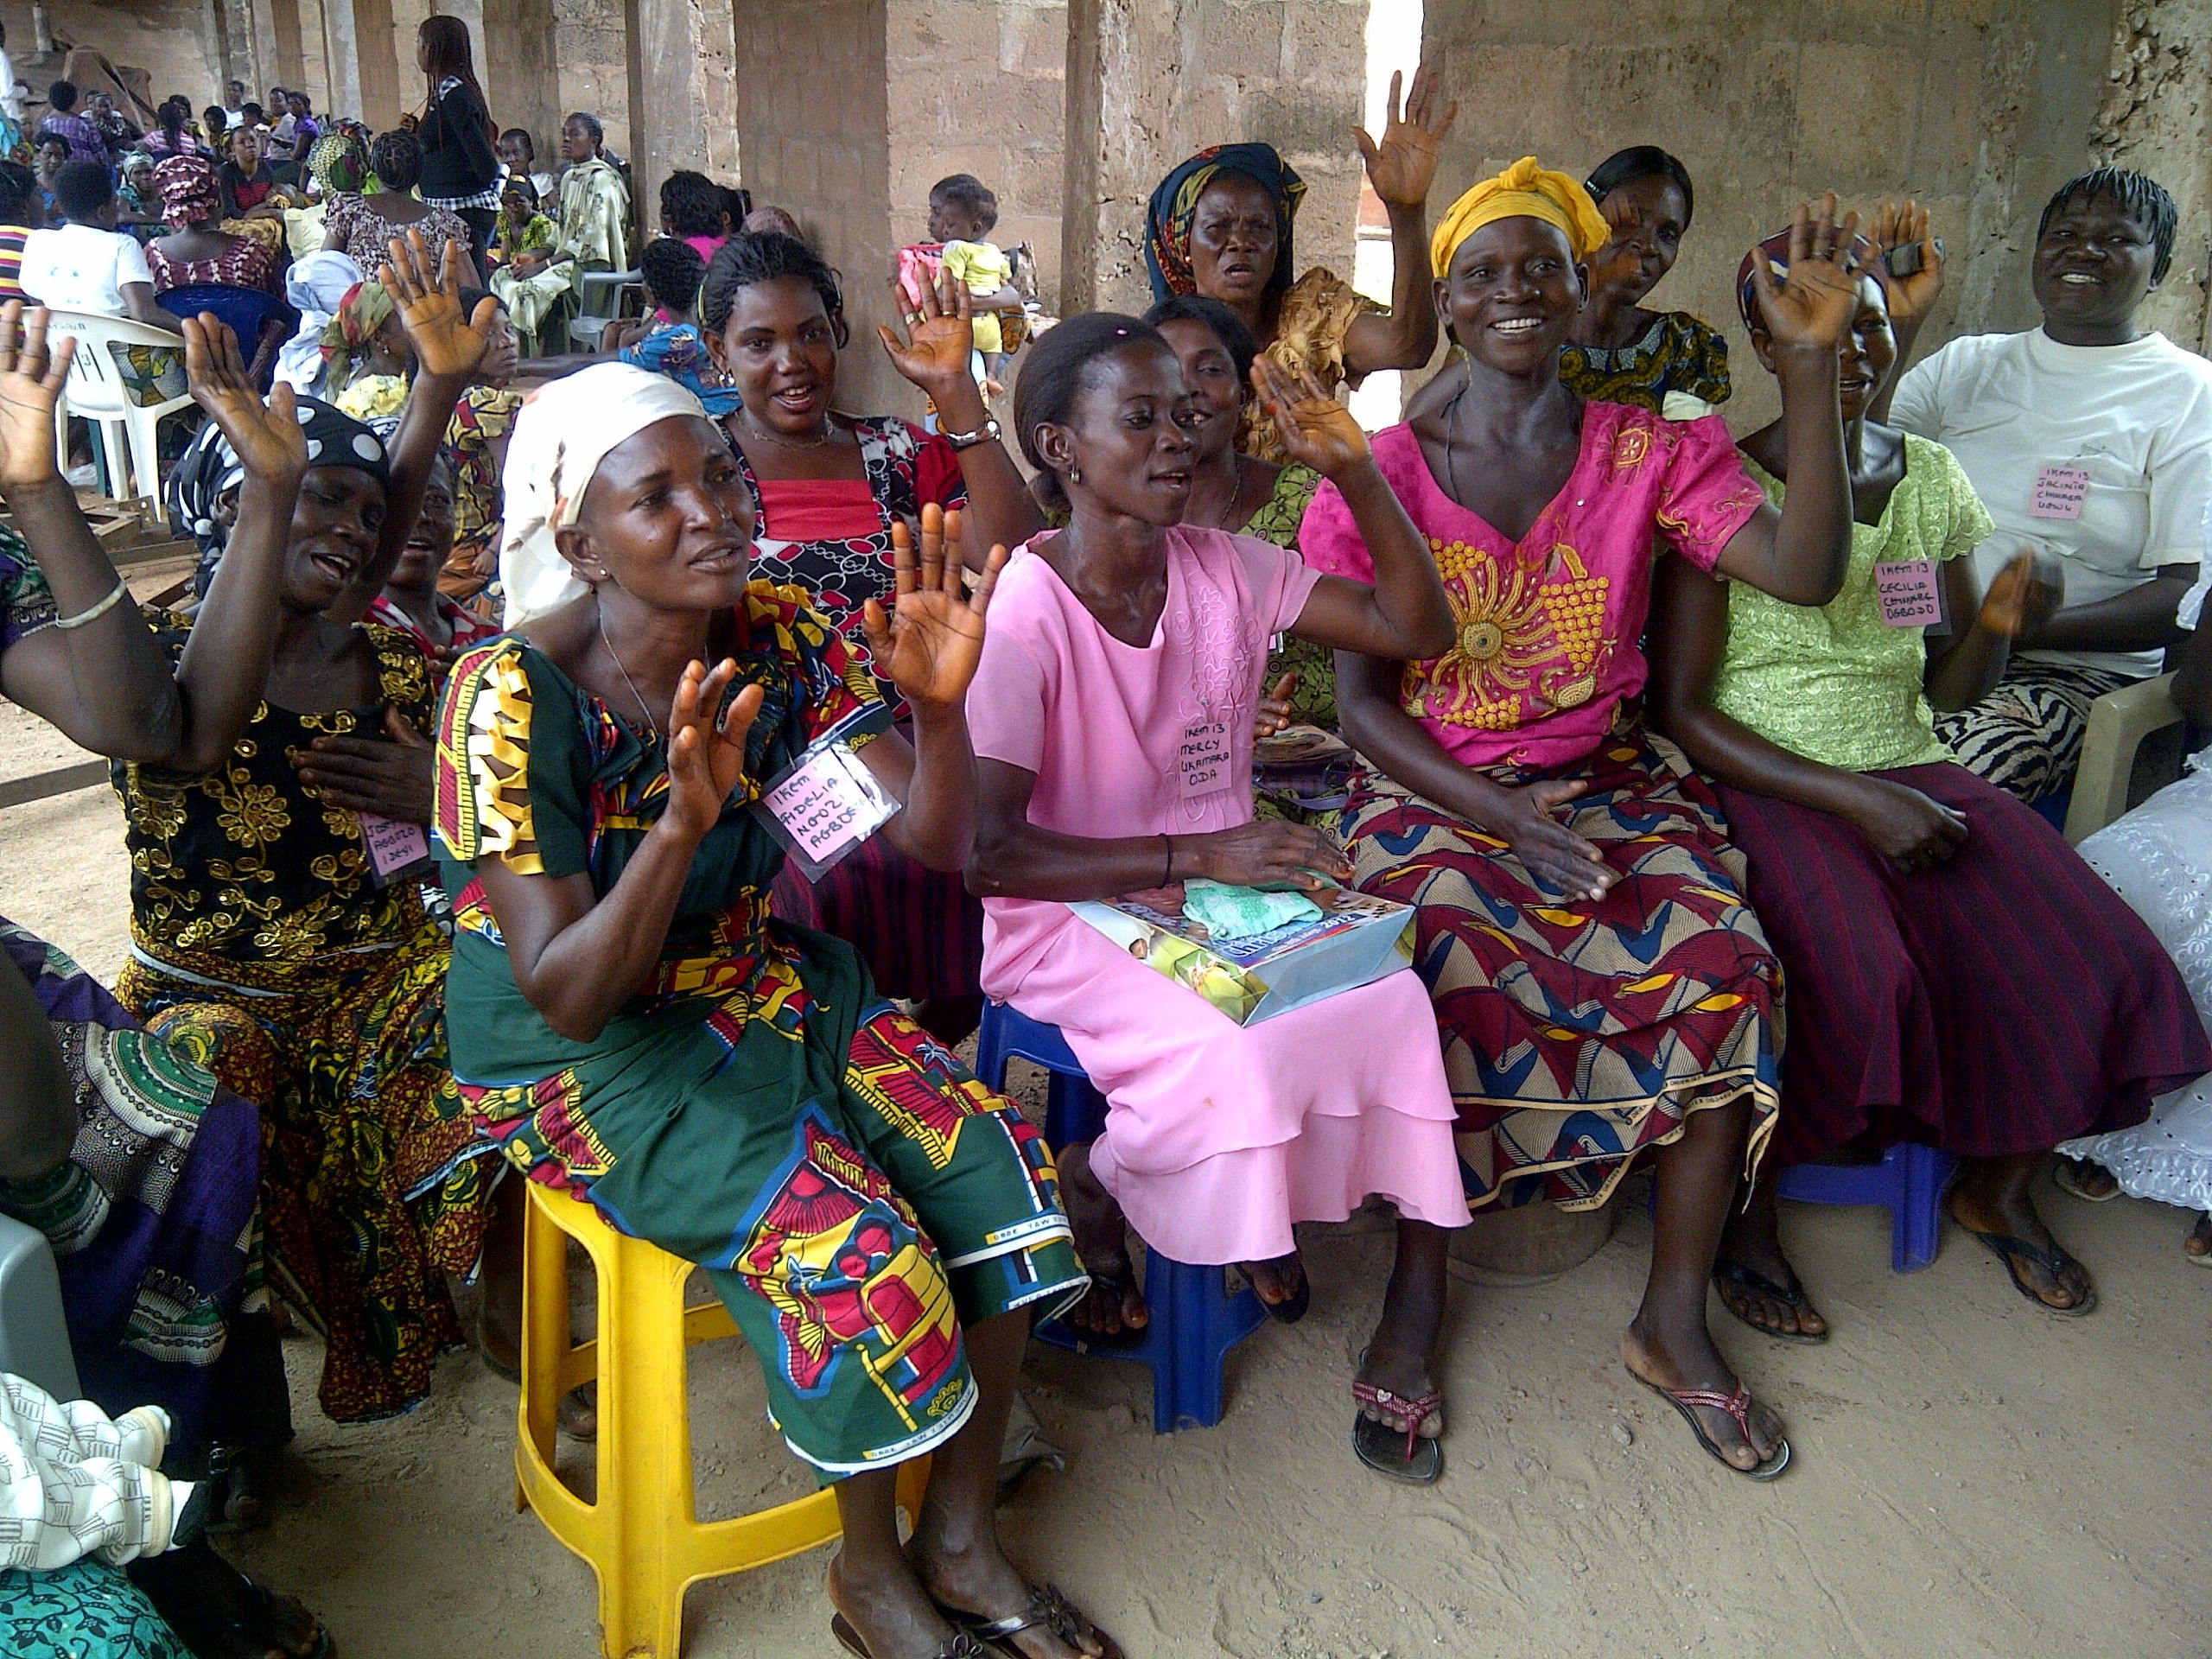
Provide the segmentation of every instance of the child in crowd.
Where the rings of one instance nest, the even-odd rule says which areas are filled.
[[[537,200],[542,202],[551,196],[556,185],[553,173],[536,170],[534,141],[528,130],[516,127],[505,130],[499,136],[497,147],[499,158],[510,177],[525,178],[533,188]]]
[[[740,408],[740,394],[715,368],[694,312],[707,266],[688,240],[665,236],[647,245],[640,260],[646,290],[667,321],[618,353],[619,359],[667,376],[697,395],[709,416],[719,420]]]
[[[512,173],[502,182],[499,216],[494,226],[490,250],[491,263],[503,265],[521,251],[550,250],[557,232],[554,222],[539,211],[539,194],[529,175]]]
[[[732,226],[724,189],[701,173],[681,169],[671,174],[659,187],[662,236],[680,239],[698,254],[703,268],[727,239]]]
[[[997,197],[973,175],[962,173],[940,180],[930,193],[929,242],[939,245],[939,261],[971,294],[975,348],[981,359],[981,381],[989,397],[1003,396],[1003,367],[1006,355],[999,311],[1022,311],[1021,297],[1011,285],[1012,267],[1005,252],[987,239],[998,221]]]

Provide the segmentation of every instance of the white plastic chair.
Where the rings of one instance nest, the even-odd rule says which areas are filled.
[[[2086,734],[2063,831],[2069,843],[2077,843],[2123,815],[2130,807],[2129,797],[2139,748],[2146,737],[2184,718],[2171,699],[2174,675],[2170,673],[2107,693],[2091,702]]]
[[[608,324],[625,315],[631,293],[638,295],[642,310],[643,279],[640,269],[620,272],[588,272],[582,275],[578,284],[580,314],[569,322],[570,340],[586,351],[597,352],[602,333]]]
[[[0,1370],[23,1376],[62,1401],[75,1400],[82,1395],[71,1348],[54,1255],[46,1236],[11,1217],[0,1215]]]
[[[154,498],[159,492],[158,425],[162,417],[192,403],[188,393],[147,406],[132,400],[114,352],[117,347],[143,346],[167,347],[182,354],[182,336],[125,318],[55,308],[49,312],[48,337],[72,336],[79,341],[67,384],[56,410],[58,432],[66,454],[67,416],[73,415],[98,423],[105,452],[107,493],[113,499]],[[122,462],[128,454],[128,480]]]

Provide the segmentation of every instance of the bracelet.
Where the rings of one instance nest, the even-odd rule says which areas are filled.
[[[953,432],[940,430],[938,434],[953,450],[959,452],[988,442],[999,442],[1001,437],[1001,429],[995,418],[987,417],[982,427],[968,432]]]
[[[1164,861],[1162,879],[1158,885],[1163,888],[1172,884],[1173,879],[1173,849],[1171,837],[1166,834],[1162,832],[1161,838],[1166,856]]]
[[[100,600],[86,609],[72,616],[57,618],[51,626],[62,630],[71,630],[84,626],[97,620],[120,602],[127,594],[128,591],[124,578],[118,575],[112,588]]]

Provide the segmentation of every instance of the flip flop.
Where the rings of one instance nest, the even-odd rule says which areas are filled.
[[[2077,1199],[2091,1203],[2105,1203],[2123,1196],[2116,1181],[2109,1189],[2100,1192],[2087,1191],[2082,1185],[2084,1164],[2082,1160],[2060,1158],[2054,1162],[2052,1175],[2054,1185]]]
[[[2047,1251],[2035,1243],[2012,1236],[1978,1230],[1961,1226],[2004,1262],[2015,1290],[2045,1313],[2059,1318],[2081,1318],[2093,1312],[2099,1302],[2096,1289],[2093,1282],[2081,1300],[2069,1307],[2052,1306],[2022,1277],[2018,1263],[2024,1260],[2042,1268],[2056,1282],[2063,1266],[2071,1259],[2061,1247]]]
[[[977,1643],[973,1637],[962,1631],[957,1632],[937,1649],[931,1659],[993,1659],[991,1650]],[[873,1659],[871,1652],[857,1632],[842,1613],[833,1614],[830,1627],[832,1635],[844,1649],[861,1659]]]
[[[1140,1326],[1126,1326],[1116,1332],[1098,1332],[1079,1324],[1063,1313],[1058,1322],[1075,1340],[1079,1347],[1111,1351],[1128,1351],[1142,1344],[1149,1331],[1149,1321]],[[1135,1284],[1134,1273],[1110,1275],[1093,1271],[1090,1275],[1094,1285],[1109,1291],[1119,1306]]]
[[[1737,1424],[1747,1445],[1752,1443],[1748,1423],[1749,1389],[1739,1382],[1733,1393],[1697,1389],[1672,1390],[1637,1376],[1636,1380],[1674,1407],[1692,1428],[1699,1443],[1712,1458],[1731,1471],[1762,1484],[1774,1480],[1785,1471],[1792,1461],[1792,1449],[1786,1437],[1781,1440],[1771,1455],[1748,1471],[1728,1460],[1719,1446],[1708,1435],[1696,1416],[1694,1408],[1717,1408],[1730,1416]]]
[[[1739,1262],[1716,1260],[1711,1277],[1726,1311],[1748,1327],[1768,1338],[1808,1345],[1825,1344],[1832,1332],[1783,1332],[1755,1322],[1732,1304],[1726,1292],[1730,1285],[1772,1298],[1786,1305],[1793,1313],[1809,1308],[1809,1299],[1794,1270],[1789,1271],[1786,1284],[1779,1284]]]
[[[1355,1416],[1351,1442],[1361,1463],[1385,1477],[1408,1484],[1431,1484],[1440,1478],[1443,1461],[1440,1438],[1419,1435],[1419,1426],[1443,1403],[1440,1392],[1412,1398],[1357,1380],[1351,1385],[1357,1402],[1401,1416],[1408,1424],[1402,1433],[1361,1412]]]
[[[977,1642],[981,1649],[1011,1659],[1027,1659],[1009,1641],[1012,1637],[1031,1628],[1045,1629],[1071,1647],[1079,1647],[1081,1638],[1087,1635],[1103,1644],[1102,1659],[1123,1659],[1122,1649],[1052,1584],[1028,1586],[1029,1599],[1022,1612],[993,1620],[939,1603],[937,1607],[960,1635]]]
[[[1249,1271],[1240,1266],[1238,1270],[1253,1290],[1256,1300],[1269,1319],[1284,1325],[1294,1325],[1304,1318],[1311,1306],[1311,1284],[1301,1267],[1299,1283],[1295,1291],[1279,1303],[1270,1303],[1258,1295],[1256,1287]]]

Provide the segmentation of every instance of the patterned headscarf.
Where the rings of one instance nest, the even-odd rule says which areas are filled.
[[[372,339],[396,308],[391,295],[379,281],[357,282],[344,296],[321,334],[321,348],[334,389],[342,384],[343,372],[366,350]]]
[[[1787,227],[1759,242],[1739,263],[1736,285],[1739,312],[1748,331],[1762,325],[1758,303],[1756,282],[1753,275],[1755,257],[1764,257],[1771,278],[1778,284],[1785,279],[1789,265],[1790,230]],[[1864,233],[1855,235],[1842,260],[1847,271],[1855,275],[1863,270],[1870,270],[1878,254],[1874,244]]]
[[[193,156],[175,156],[164,161],[155,168],[154,180],[162,223],[175,229],[221,218],[221,198],[214,168],[204,159]]]
[[[231,533],[217,515],[223,497],[241,486],[245,474],[234,450],[213,421],[208,421],[171,469],[163,486],[163,500],[174,528],[193,538],[200,551],[194,578],[196,591],[204,598]],[[391,464],[385,443],[369,427],[318,398],[297,397],[296,415],[306,437],[309,467],[340,467],[364,471],[388,487]]]
[[[1584,185],[1567,174],[1542,167],[1534,156],[1524,156],[1500,173],[1470,188],[1446,212],[1431,238],[1432,274],[1441,279],[1448,273],[1453,254],[1466,238],[1484,225],[1506,218],[1530,217],[1554,226],[1567,237],[1573,259],[1585,262],[1610,239],[1611,231]]]
[[[1148,203],[1145,255],[1154,302],[1197,291],[1189,257],[1196,204],[1208,186],[1222,173],[1234,173],[1253,180],[1270,194],[1276,208],[1276,260],[1267,287],[1270,293],[1287,288],[1293,277],[1293,223],[1306,186],[1272,146],[1260,142],[1211,146],[1185,161],[1163,178]]]
[[[327,132],[310,149],[306,163],[308,175],[320,185],[325,199],[341,194],[358,194],[364,188],[369,172],[366,149],[357,137],[344,130]]]

